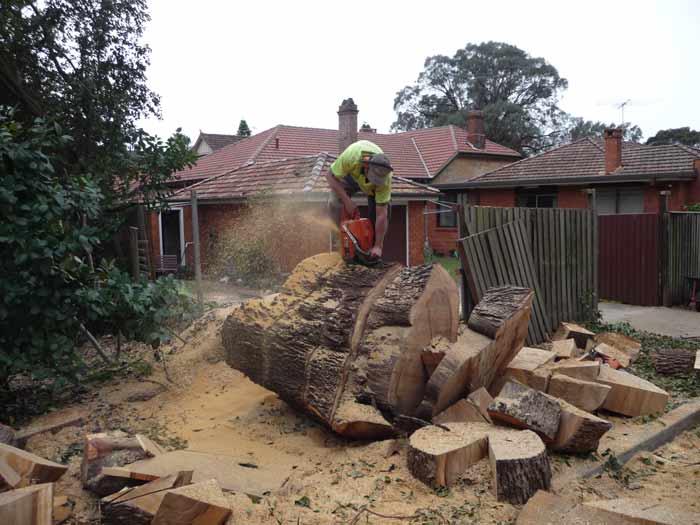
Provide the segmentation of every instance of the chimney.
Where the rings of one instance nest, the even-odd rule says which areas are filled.
[[[605,173],[608,174],[612,173],[620,167],[622,166],[622,128],[611,128],[604,130],[604,135]]]
[[[485,145],[484,112],[480,110],[470,110],[467,115],[467,141],[473,145],[476,149],[484,149]]]
[[[359,111],[352,98],[344,99],[338,110],[339,122],[339,139],[338,137],[339,154],[343,152],[348,146],[358,140],[357,117]]]
[[[372,133],[376,133],[377,131],[377,129],[376,128],[372,128],[369,124],[365,122],[365,124],[364,122],[360,128],[360,131],[363,132]]]

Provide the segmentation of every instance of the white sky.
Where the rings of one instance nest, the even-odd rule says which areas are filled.
[[[152,18],[144,39],[152,48],[149,86],[161,95],[163,119],[144,122],[146,130],[166,137],[179,127],[194,140],[200,130],[212,133],[235,133],[240,119],[245,118],[255,134],[277,124],[333,128],[337,127],[337,108],[343,98],[353,97],[360,110],[359,119],[386,133],[394,120],[393,101],[397,91],[417,78],[426,57],[441,53],[450,56],[466,44],[491,40],[507,42],[550,62],[570,84],[561,101],[561,107],[574,115],[607,122],[621,120],[615,104],[630,99],[624,119],[639,125],[647,138],[660,129],[685,126],[700,130],[700,2],[691,0],[551,2],[541,1],[378,1],[283,1],[149,0]]]

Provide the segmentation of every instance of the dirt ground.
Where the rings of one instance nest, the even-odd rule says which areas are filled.
[[[471,467],[457,486],[436,492],[413,478],[406,469],[405,439],[396,440],[397,452],[389,455],[389,442],[360,443],[343,440],[281,402],[276,395],[254,384],[224,363],[219,331],[226,316],[236,305],[211,311],[182,334],[190,343],[176,342],[165,348],[168,369],[174,383],[168,383],[158,364],[150,379],[116,380],[95,390],[85,402],[36,419],[37,425],[71,410],[86,411],[88,420],[82,427],[65,428],[54,435],[46,434],[30,439],[26,449],[42,456],[70,464],[69,472],[57,483],[56,494],[66,495],[74,506],[72,524],[100,523],[94,497],[80,488],[79,475],[83,434],[111,429],[145,433],[171,448],[187,447],[194,450],[231,455],[265,468],[292,464],[292,473],[280,493],[254,500],[243,494],[226,494],[233,512],[228,524],[271,524],[422,523],[426,524],[513,523],[520,508],[494,500],[487,459]],[[626,497],[662,503],[690,512],[700,512],[697,496],[700,485],[700,429],[688,432],[653,454],[642,453],[622,469],[611,469],[599,478],[566,484],[557,491],[581,501]],[[601,452],[625,434],[640,429],[641,421],[612,417],[615,426],[601,445]],[[554,478],[565,477],[584,462],[580,458],[552,455]],[[384,518],[364,512],[358,519],[358,514],[365,507],[379,514],[403,516],[403,520]]]

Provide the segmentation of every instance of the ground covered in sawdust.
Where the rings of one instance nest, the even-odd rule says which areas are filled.
[[[84,425],[34,437],[28,442],[27,449],[42,456],[69,464],[69,472],[57,483],[56,494],[67,496],[73,509],[72,523],[100,523],[95,498],[80,488],[79,474],[83,437],[85,433],[115,429],[144,433],[169,448],[183,448],[235,456],[265,468],[274,469],[276,465],[292,465],[291,473],[280,493],[257,499],[241,494],[225,495],[233,511],[229,524],[261,524],[398,523],[396,519],[383,518],[365,512],[356,520],[363,507],[384,515],[405,516],[404,523],[513,523],[520,508],[496,501],[491,492],[491,477],[486,459],[470,468],[456,487],[435,491],[412,478],[406,467],[405,438],[392,442],[360,443],[343,440],[286,405],[272,393],[256,385],[225,364],[220,338],[221,325],[234,306],[211,311],[182,334],[188,344],[178,341],[164,348],[172,383],[168,383],[158,364],[149,380],[116,380],[93,391],[84,402],[60,411],[83,410],[88,414]],[[622,497],[661,500],[698,513],[696,499],[700,481],[700,431],[695,429],[653,454],[642,454],[623,469],[610,469],[598,479],[568,484],[559,492],[583,500]],[[566,475],[581,462],[576,458],[553,455],[554,476]],[[615,428],[609,440],[634,429],[641,422],[615,418]],[[60,414],[37,417],[36,424]]]

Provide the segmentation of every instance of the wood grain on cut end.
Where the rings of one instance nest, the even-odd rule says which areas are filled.
[[[605,420],[578,408],[561,399],[557,399],[561,408],[561,415],[560,422],[556,437],[551,445],[552,449],[562,452],[576,454],[585,454],[597,450],[602,436],[612,428],[612,424]]]
[[[597,382],[610,386],[611,390],[608,394],[602,408],[617,413],[629,416],[647,415],[664,411],[669,398],[669,394],[652,383],[626,372],[619,370],[615,370],[606,365],[601,365]]]
[[[581,380],[561,374],[553,374],[549,382],[549,387],[547,392],[552,396],[562,399],[577,407],[590,412],[597,410],[604,402],[611,389],[610,386],[595,382]]]

